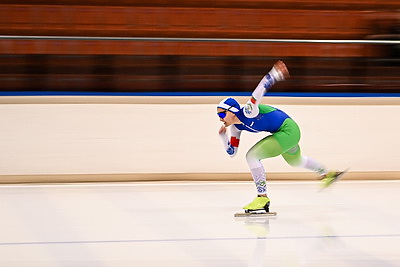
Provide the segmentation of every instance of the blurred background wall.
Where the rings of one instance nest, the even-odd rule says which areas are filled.
[[[291,73],[291,79],[275,86],[274,93],[368,93],[377,93],[384,97],[400,93],[400,2],[396,0],[273,0],[200,0],[79,0],[2,0],[0,4],[0,96],[0,120],[4,128],[1,132],[0,182],[43,181],[45,175],[58,175],[59,180],[52,177],[47,181],[72,181],[62,175],[78,175],[77,182],[93,179],[117,180],[125,174],[121,179],[143,179],[143,173],[151,173],[150,179],[163,179],[153,174],[173,174],[172,179],[177,179],[177,173],[197,173],[196,179],[205,180],[204,172],[223,175],[213,177],[227,179],[250,177],[243,158],[246,148],[242,149],[238,158],[232,161],[221,150],[216,132],[219,126],[214,106],[220,99],[205,102],[197,101],[192,105],[163,100],[155,105],[151,95],[139,103],[129,103],[124,96],[111,104],[94,96],[70,101],[60,97],[53,103],[23,96],[31,94],[67,93],[72,95],[87,92],[100,95],[104,93],[178,94],[184,92],[224,96],[228,94],[249,95],[260,79],[279,58],[285,61]],[[379,105],[382,98],[370,105],[340,104],[342,108],[321,103],[305,104],[296,99],[296,103],[284,107],[299,121],[305,134],[303,141],[306,151],[334,167],[341,168],[351,167],[355,178],[398,178],[399,172],[396,137],[400,127],[397,120],[398,100],[388,105]],[[272,174],[283,173],[285,179],[292,170],[277,159],[267,168]],[[253,136],[242,143],[247,146],[259,136]],[[10,98],[9,94],[17,94],[18,99]]]
[[[89,96],[78,102],[76,98],[66,97],[49,98],[41,97],[29,97],[32,104],[12,102],[0,105],[0,124],[4,126],[0,132],[0,183],[11,182],[56,182],[89,181],[198,180],[252,180],[245,158],[246,153],[251,146],[267,134],[243,132],[238,154],[231,159],[224,150],[218,132],[221,124],[217,118],[215,105],[221,97],[210,97],[200,100],[196,97],[159,98],[123,97],[124,103],[112,97],[101,98],[102,103]],[[329,102],[324,98],[307,99],[266,97],[263,101],[287,111],[300,125],[302,132],[300,144],[303,154],[314,158],[333,169],[351,168],[345,179],[400,179],[400,143],[398,137],[400,122],[393,114],[400,114],[399,99],[330,98]],[[296,179],[315,180],[317,175],[304,169],[290,167],[281,156],[263,161],[269,179]],[[238,98],[243,103],[248,97]]]
[[[277,59],[285,60],[293,77],[287,82],[276,87],[273,92],[349,92],[400,93],[399,16],[400,2],[396,0],[334,0],[330,1],[314,0],[278,0],[272,1],[250,0],[185,1],[175,0],[117,0],[113,1],[97,0],[61,0],[57,1],[39,0],[2,0],[0,6],[0,91],[58,91],[133,92],[225,92],[229,91],[246,92],[253,89],[255,85]],[[167,38],[190,38],[176,40]]]

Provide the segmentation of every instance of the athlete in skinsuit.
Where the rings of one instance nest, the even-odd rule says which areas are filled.
[[[269,211],[270,200],[267,195],[265,170],[260,160],[281,155],[290,166],[303,167],[318,173],[321,176],[322,186],[326,187],[333,183],[343,172],[328,171],[323,165],[311,158],[302,155],[299,144],[300,136],[300,130],[296,122],[288,115],[283,111],[268,105],[260,104],[261,100],[264,95],[276,82],[285,80],[289,75],[286,65],[281,61],[277,61],[268,74],[263,77],[256,88],[253,92],[251,97],[243,107],[233,98],[226,98],[219,103],[217,107],[217,113],[221,121],[224,125],[219,129],[219,134],[222,139],[226,151],[232,158],[237,152],[242,131],[257,132],[269,132],[271,134],[257,142],[246,154],[246,159],[252,175],[257,191],[257,197],[251,203],[244,207],[246,212],[256,213]],[[227,134],[227,127],[230,127],[230,139]]]

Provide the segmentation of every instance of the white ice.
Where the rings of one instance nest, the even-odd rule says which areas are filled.
[[[377,266],[400,266],[400,181],[348,181],[344,180],[319,193],[318,184],[313,182],[268,182],[268,189],[271,200],[271,210],[278,213],[277,218],[234,218],[234,214],[255,197],[255,191],[253,183],[184,182],[148,183],[105,183],[38,185],[0,185],[0,266],[127,266],[154,267],[247,266],[358,266],[362,267]]]

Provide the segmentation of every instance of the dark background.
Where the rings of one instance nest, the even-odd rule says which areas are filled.
[[[276,86],[273,92],[382,93],[400,93],[400,29],[399,16],[400,2],[391,0],[375,1],[368,0],[332,1],[315,0],[299,1],[280,0],[276,1],[246,0],[195,1],[127,0],[106,1],[94,0],[70,1],[17,1],[2,1],[0,7],[0,91],[7,91],[124,92],[247,92],[255,87],[263,75],[267,73],[276,60],[281,59],[285,61],[291,73],[291,79]],[[200,40],[154,39],[136,39],[137,37],[184,38],[205,38]],[[373,43],[382,40],[397,40],[397,43]],[[329,40],[321,42],[308,42],[303,40]],[[285,41],[273,41],[269,39],[285,39]],[[49,38],[45,36],[58,36],[62,38]],[[234,40],[221,40],[225,38],[234,38]],[[78,40],[69,37],[83,37]]]

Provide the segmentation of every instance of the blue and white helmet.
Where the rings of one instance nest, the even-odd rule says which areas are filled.
[[[237,113],[240,111],[240,105],[234,98],[228,97],[224,99],[218,104],[217,108],[221,108],[227,110],[228,110],[236,114]]]

